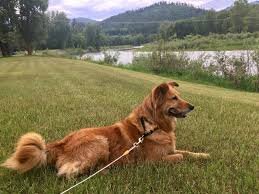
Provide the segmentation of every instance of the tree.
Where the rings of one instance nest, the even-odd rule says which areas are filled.
[[[72,33],[72,46],[75,48],[84,48],[87,46],[85,45],[86,43],[85,37],[83,33]]]
[[[259,50],[255,51],[254,51],[252,55],[253,61],[254,59],[255,71],[256,71],[255,74],[256,79],[254,84],[255,84],[256,91],[259,92]]]
[[[175,23],[175,31],[178,38],[182,38],[186,36],[187,35],[196,33],[195,32],[195,28],[193,24],[194,22],[190,19],[181,21]]]
[[[27,50],[29,56],[30,55],[31,55],[33,51],[33,47],[36,42],[41,40],[46,37],[47,29],[46,23],[46,18],[45,14],[44,14],[48,7],[48,0],[19,0],[18,8],[19,12],[18,25],[18,29],[25,45],[25,49]]]
[[[71,25],[71,46],[74,48],[86,48],[86,38],[84,33],[85,25],[86,24],[78,22],[74,19],[73,18]]]
[[[257,5],[252,7],[251,7],[247,16],[245,19],[245,22],[247,27],[247,31],[250,32],[254,32],[259,31],[259,12],[258,10],[259,6]]]
[[[49,48],[58,49],[62,49],[66,48],[69,36],[70,36],[70,27],[69,20],[64,12],[52,12],[50,16],[49,17],[49,25],[48,34],[47,45]]]
[[[209,11],[205,14],[204,23],[206,27],[206,34],[207,36],[210,32],[215,33],[216,33],[216,12],[212,10],[210,11]]]
[[[246,27],[244,18],[247,14],[249,9],[248,2],[247,0],[237,0],[236,2],[235,0],[234,6],[231,10],[231,15],[230,13],[232,24],[232,29],[231,27],[232,32],[241,33],[243,31],[245,31]]]
[[[96,49],[97,50],[99,50],[101,45],[101,32],[100,27],[94,24],[88,24],[85,29],[85,31],[86,43],[87,47],[92,47]]]
[[[230,12],[225,10],[220,12],[219,12],[217,16],[216,29],[217,27],[217,33],[222,34],[228,33],[230,29],[231,25],[231,20],[229,19],[230,17]]]
[[[15,28],[16,12],[15,8],[17,3],[17,0],[1,0],[0,3],[0,48],[3,56],[10,56],[11,54],[11,48],[10,43],[11,45],[14,41]]]
[[[175,29],[173,24],[167,23],[162,23],[160,26],[159,31],[160,37],[164,40],[169,40],[170,36],[171,38],[175,33]]]

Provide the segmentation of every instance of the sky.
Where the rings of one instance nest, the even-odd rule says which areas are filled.
[[[116,14],[124,12],[128,10],[134,10],[139,8],[148,6],[157,2],[159,2],[162,0],[49,0],[49,11],[62,11],[66,13],[69,18],[82,17],[98,20],[102,20]],[[167,0],[167,2],[179,2],[191,4],[199,6],[211,0]]]

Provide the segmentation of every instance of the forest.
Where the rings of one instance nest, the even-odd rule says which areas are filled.
[[[69,19],[64,12],[47,12],[48,4],[48,0],[41,0],[36,2],[32,0],[3,0],[0,4],[0,23],[1,27],[0,34],[0,43],[2,55],[6,56],[10,55],[17,50],[26,50],[30,56],[33,49],[53,49],[76,48],[86,49],[90,51],[99,50],[101,46],[124,45],[138,45],[149,42],[154,40],[159,30],[160,22],[166,20],[174,21],[178,19],[183,19],[204,14],[207,11],[189,6],[185,4],[168,4],[164,2],[155,4],[149,7],[134,11],[130,11],[107,19],[101,22],[95,22],[92,20],[86,22],[81,19]],[[151,20],[155,16],[156,23],[143,24],[137,22],[146,22]]]
[[[32,54],[34,50],[54,49],[77,48],[93,51],[99,50],[104,46],[129,45],[140,45],[146,43],[153,42],[161,39],[165,40],[182,39],[189,35],[196,35],[207,36],[211,34],[221,34],[224,36],[228,33],[232,33],[239,34],[248,32],[253,33],[259,31],[259,5],[253,4],[249,4],[247,0],[237,0],[233,6],[222,11],[217,12],[212,10],[208,11],[185,4],[177,3],[167,3],[165,2],[157,3],[148,7],[132,11],[128,11],[100,22],[96,22],[92,21],[88,23],[75,19],[69,19],[65,13],[61,12],[47,12],[48,0],[41,0],[37,1],[31,0],[1,0],[0,5],[0,45],[2,56],[9,56],[18,51],[27,51],[28,55]]]

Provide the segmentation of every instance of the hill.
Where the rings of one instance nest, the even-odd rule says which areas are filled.
[[[184,19],[198,16],[203,15],[206,11],[204,10],[190,5],[178,3],[174,3],[160,2],[147,7],[132,11],[128,11],[124,13],[113,16],[103,21],[106,23],[119,22],[123,23],[132,22],[147,22],[166,21],[175,21],[180,19]]]
[[[89,24],[98,23],[98,21],[87,18],[81,17],[77,17],[79,18],[74,18],[70,21],[75,20],[76,24],[77,23]]]
[[[244,1],[240,1],[239,3],[220,11],[216,11],[212,10],[208,11],[203,15],[198,17],[194,17],[189,19],[177,20],[174,24],[170,26],[162,32],[168,40],[171,37],[175,36],[178,38],[183,38],[189,35],[197,35],[206,36],[210,34],[210,33],[219,34],[223,35],[229,33],[229,32],[239,34],[243,32],[255,33],[259,31],[259,26],[257,25],[259,20],[259,13],[258,15],[259,6],[256,2],[252,4],[248,4]],[[223,0],[216,1],[219,2]],[[255,35],[256,39],[258,37]]]
[[[178,164],[156,163],[133,165],[108,169],[106,174],[99,174],[94,178],[74,189],[72,193],[123,193],[128,194],[139,193],[256,193],[259,189],[258,179],[259,144],[258,137],[259,115],[259,94],[254,93],[242,92],[227,89],[179,81],[179,89],[183,97],[195,105],[195,109],[187,118],[178,120],[177,129],[177,148],[210,153],[212,159],[208,161],[186,160]],[[84,61],[46,57],[14,57],[0,59],[0,116],[1,120],[0,129],[0,164],[13,150],[14,142],[25,132],[33,131],[41,134],[48,142],[62,138],[66,134],[78,129],[88,127],[109,125],[127,116],[134,107],[138,105],[151,90],[156,85],[168,80],[162,77],[94,64]],[[30,194],[37,193],[59,193],[78,182],[87,176],[69,180],[58,178],[55,169],[51,167],[43,167],[24,174],[20,174],[0,168],[0,193],[26,193]]]
[[[144,34],[152,34],[156,33],[159,27],[162,22],[170,22],[178,20],[183,19],[200,16],[206,13],[206,10],[200,9],[190,5],[178,3],[174,3],[160,2],[147,7],[132,11],[128,11],[124,13],[113,16],[103,21],[102,25],[106,33],[113,35],[137,34],[139,33]]]

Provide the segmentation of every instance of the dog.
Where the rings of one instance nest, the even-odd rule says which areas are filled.
[[[32,168],[47,165],[52,165],[56,167],[58,176],[62,176],[70,178],[87,173],[94,168],[99,168],[109,163],[119,157],[128,149],[144,134],[145,130],[155,130],[155,132],[145,138],[142,144],[128,155],[114,164],[118,165],[134,163],[149,161],[148,162],[164,161],[172,164],[183,160],[185,156],[190,156],[196,158],[209,158],[209,154],[203,153],[196,153],[176,149],[176,138],[175,134],[177,118],[185,118],[187,114],[193,110],[194,106],[181,98],[179,93],[175,88],[179,86],[175,81],[163,83],[152,89],[151,93],[145,98],[143,102],[132,111],[125,119],[110,126],[97,128],[88,128],[73,132],[60,140],[49,143],[45,143],[44,139],[39,134],[33,133],[28,133],[22,136],[18,142],[14,153],[1,166],[18,171],[22,173],[31,170]],[[139,119],[145,118],[143,124]]]

